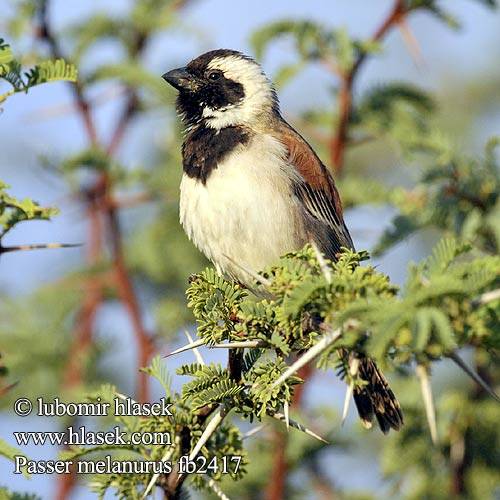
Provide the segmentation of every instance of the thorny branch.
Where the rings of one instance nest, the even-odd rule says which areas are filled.
[[[147,364],[154,347],[151,336],[143,326],[139,304],[124,260],[122,235],[119,220],[119,207],[112,195],[112,181],[107,173],[101,173],[86,195],[86,206],[89,223],[89,239],[87,262],[89,266],[95,266],[101,259],[105,237],[109,237],[111,243],[112,265],[115,277],[114,284],[131,319],[139,347],[139,367]],[[70,387],[80,384],[83,378],[84,359],[93,341],[93,332],[95,316],[104,298],[104,280],[89,280],[81,307],[78,314],[76,333],[66,372],[65,385]],[[338,175],[342,172],[345,148],[348,143],[348,129],[352,103],[353,86],[359,70],[366,58],[366,54],[360,54],[348,72],[340,73],[341,85],[338,98],[339,116],[336,132],[330,141],[331,161],[334,170]],[[266,500],[284,499],[287,473],[286,452],[287,434],[281,430],[276,432],[274,444],[277,450],[270,480],[265,495]],[[117,153],[129,125],[139,109],[138,97],[134,89],[127,88],[123,111],[114,128],[106,150],[110,158]],[[83,121],[89,143],[94,146],[100,143],[92,115],[92,103],[85,97],[82,85],[78,82],[71,85],[77,109]],[[406,10],[404,0],[396,0],[388,16],[372,37],[372,41],[380,41],[392,27],[404,25]],[[62,57],[58,42],[51,29],[48,13],[49,0],[41,1],[39,37],[47,42],[54,57]],[[158,483],[167,499],[176,498],[185,476],[174,470],[170,475],[161,477]],[[183,428],[180,433],[181,454],[188,454],[191,448],[190,428]],[[148,399],[148,389],[145,375],[141,374],[138,382],[137,399],[144,402]],[[67,498],[74,484],[74,479],[63,479],[57,499],[62,500]],[[239,362],[236,351],[229,351],[234,355],[230,360],[229,368],[234,378],[239,379]],[[147,35],[138,32],[135,45],[136,55],[140,55],[147,42]],[[212,405],[201,409],[198,416],[199,423],[203,424],[217,407]],[[298,386],[294,395],[293,402],[295,406],[302,404],[303,386]],[[311,367],[307,365],[298,373],[302,379],[307,380]],[[177,4],[180,9],[187,1],[180,0]]]
[[[102,277],[95,279],[91,276],[83,283],[83,300],[75,319],[75,332],[66,363],[63,384],[66,389],[70,390],[80,386],[85,376],[86,362],[93,343],[93,330],[95,318],[104,295],[104,289]],[[102,183],[96,183],[92,190],[85,193],[86,214],[89,222],[89,236],[86,251],[86,262],[89,267],[95,266],[101,260],[102,250],[102,222],[100,216],[104,187]],[[58,486],[56,496],[56,500],[67,500],[76,484],[76,474],[58,475]]]
[[[111,263],[114,276],[114,285],[123,304],[130,317],[138,345],[138,368],[147,365],[154,349],[152,338],[143,325],[139,304],[123,254],[123,242],[119,219],[119,207],[112,193],[112,180],[106,171],[99,175],[94,184],[84,195],[89,223],[89,243],[87,263],[92,268],[101,260],[105,240],[109,240],[112,258]],[[78,316],[78,325],[66,372],[65,383],[69,386],[78,385],[83,379],[84,357],[81,353],[87,353],[93,341],[93,332],[95,316],[104,298],[103,280],[93,279],[88,281],[88,286]],[[114,156],[122,143],[129,125],[139,110],[139,101],[136,90],[130,87],[125,90],[125,103],[105,149],[109,158]],[[85,98],[81,84],[77,83],[72,86],[77,110],[82,118],[89,142],[94,146],[100,144],[92,115],[92,104]],[[54,57],[62,57],[57,39],[52,32],[48,13],[49,1],[45,0],[41,4],[39,37],[47,42]],[[160,478],[159,485],[164,491],[165,498],[175,498],[185,478],[174,471],[167,477]],[[130,56],[139,59],[147,44],[149,35],[139,31],[135,36]],[[136,400],[143,402],[149,400],[149,393],[146,373],[139,373]],[[59,485],[58,500],[66,500],[74,486],[74,476],[66,475]],[[189,428],[181,432],[181,443],[189,453],[191,443]],[[210,406],[199,411],[199,420],[202,424],[216,408]],[[188,2],[184,0],[175,4],[178,10]]]
[[[81,83],[77,81],[69,84],[72,90],[74,96],[77,109],[79,114],[83,120],[85,129],[90,143],[95,146],[98,142],[97,133],[91,113],[91,109],[89,103],[84,95]],[[51,24],[49,19],[50,15],[49,10],[50,0],[44,0],[40,2],[39,17],[40,21],[38,37],[47,43],[54,58],[59,58],[63,57],[58,41],[52,30]]]
[[[279,428],[274,429],[272,437],[272,445],[275,452],[272,467],[270,473],[269,479],[264,496],[265,500],[281,500],[286,498],[286,481],[288,474],[287,452],[286,452],[289,434],[281,425]],[[309,364],[304,366],[299,370],[298,375],[305,382],[295,387],[292,402],[293,407],[298,408],[302,407],[304,392],[304,387],[313,370],[312,366]]]
[[[89,255],[87,261],[89,266],[96,266],[102,255],[102,248],[108,235],[111,241],[112,263],[116,278],[115,284],[124,305],[130,316],[139,347],[138,368],[147,364],[152,350],[150,338],[143,326],[138,303],[123,257],[121,232],[115,203],[112,196],[112,183],[107,172],[99,174],[94,184],[86,193],[85,198],[89,223]],[[138,100],[134,89],[128,89],[124,110],[117,122],[106,150],[110,158],[115,154],[123,139],[126,129],[138,110]],[[71,85],[77,109],[82,118],[88,139],[91,145],[97,145],[99,141],[92,113],[92,108],[85,96],[81,84],[77,82]],[[40,22],[39,35],[49,46],[53,57],[63,57],[58,40],[52,30],[49,17],[49,0],[43,0],[40,7]],[[91,320],[103,299],[102,289],[100,293],[94,292],[90,293],[92,300],[87,297],[83,300],[93,304],[92,308],[84,303],[78,316],[80,320],[79,325],[87,325],[88,330],[82,338],[92,340],[93,321]],[[137,399],[145,402],[148,398],[146,374],[140,373],[138,382]],[[135,55],[139,56],[147,42],[147,36],[138,32],[134,45]],[[78,343],[74,352],[81,352]]]
[[[189,475],[180,473],[178,462],[167,476],[164,474],[159,477],[158,485],[163,491],[165,500],[177,500],[182,485]],[[180,432],[180,455],[190,455],[191,450],[193,449],[190,429],[187,427],[183,427]],[[217,409],[218,405],[212,404],[204,407],[199,410],[197,418],[197,424],[204,425],[207,420],[213,413]]]
[[[187,474],[181,474],[177,463],[168,475],[161,475],[157,483],[159,487],[163,490],[165,500],[174,500],[178,498],[178,494],[183,483],[187,478]],[[240,381],[242,369],[243,349],[230,349],[228,353],[228,370],[233,380]],[[193,449],[190,430],[188,427],[183,427],[179,434],[181,447],[179,452],[180,456],[185,455],[189,455]],[[207,420],[214,412],[219,407],[215,404],[210,404],[200,409],[197,416],[198,425],[204,425]]]
[[[112,259],[111,263],[114,276],[114,285],[123,304],[130,317],[138,346],[138,375],[136,399],[142,402],[149,400],[147,375],[139,371],[140,367],[147,365],[153,352],[153,343],[152,338],[143,325],[140,308],[130,275],[124,260],[122,234],[119,222],[118,209],[112,193],[113,189],[112,180],[107,172],[102,172],[97,178],[94,183],[84,194],[89,231],[86,262],[90,269],[101,261],[106,240],[110,240]],[[107,280],[92,276],[85,283],[83,301],[77,314],[75,335],[65,371],[64,382],[67,389],[81,384],[84,377],[85,362],[93,342],[93,334],[96,315],[104,300],[104,290]],[[139,109],[137,92],[132,88],[127,88],[123,111],[114,128],[106,150],[109,158],[115,155],[120,146],[129,125]],[[82,119],[87,138],[91,146],[97,146],[100,142],[92,113],[92,105],[85,95],[81,82],[70,83],[76,109]],[[38,38],[47,44],[54,58],[64,57],[57,37],[53,31],[50,20],[50,0],[44,0],[40,3],[39,14]],[[64,500],[68,498],[75,484],[75,475],[63,475],[58,486],[57,499]],[[135,36],[131,55],[139,59],[148,41],[148,34],[139,31]],[[184,3],[180,1],[179,8]]]
[[[338,97],[338,113],[339,115],[336,130],[330,141],[330,155],[331,163],[334,173],[338,175],[342,174],[345,150],[348,140],[348,128],[352,105],[353,88],[355,80],[359,70],[366,58],[366,53],[360,53],[352,66],[347,72],[342,72],[337,67],[335,73],[339,74],[341,82]],[[373,43],[381,41],[390,29],[396,25],[400,24],[407,12],[407,8],[404,0],[396,0],[389,14],[376,31],[372,38]]]

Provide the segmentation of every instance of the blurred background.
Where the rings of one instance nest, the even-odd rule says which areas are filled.
[[[161,388],[138,371],[156,354],[165,354],[186,342],[182,329],[195,330],[184,293],[190,275],[209,265],[185,237],[178,223],[178,188],[180,180],[182,128],[175,114],[175,92],[159,78],[165,71],[182,65],[208,49],[232,48],[257,58],[277,85],[284,117],[307,138],[334,171],[346,209],[345,218],[358,249],[373,250],[399,210],[398,200],[419,181],[425,160],[409,146],[404,126],[393,128],[352,118],[350,141],[337,164],[333,165],[332,140],[338,128],[342,79],[323,58],[310,55],[316,39],[299,22],[346,34],[344,40],[370,40],[394,9],[394,0],[276,1],[230,2],[226,0],[118,0],[82,2],[55,0],[49,2],[0,0],[0,34],[28,67],[38,57],[62,56],[78,66],[80,83],[75,87],[65,82],[42,85],[8,98],[0,116],[0,179],[11,186],[9,193],[18,198],[32,197],[43,206],[56,206],[61,212],[50,220],[19,223],[1,242],[5,244],[83,243],[77,248],[11,252],[0,256],[0,351],[7,370],[6,382],[20,382],[1,399],[0,436],[14,447],[13,431],[63,429],[65,419],[14,416],[11,402],[20,397],[59,397],[75,402],[104,382],[116,384],[120,392],[144,401],[161,397]],[[480,155],[487,138],[500,131],[500,14],[488,1],[453,0],[428,2],[453,19],[419,8],[392,25],[365,57],[351,89],[355,104],[389,82],[408,85],[431,97],[434,106],[414,106],[429,126],[432,139],[468,156]],[[306,388],[303,410],[334,442],[329,448],[309,450],[303,437],[290,434],[286,498],[453,498],[447,483],[433,496],[422,496],[407,477],[412,463],[396,465],[397,457],[404,462],[404,448],[395,436],[363,431],[353,412],[342,429],[339,422],[345,386],[331,371],[316,374]],[[95,499],[85,482],[74,482],[54,476],[33,476],[31,480],[12,474],[13,464],[0,457],[1,485],[15,491],[33,492],[44,499]],[[408,263],[427,255],[441,233],[430,227],[388,247],[370,261],[399,285],[405,282]],[[241,486],[226,486],[230,498],[272,498],[268,485],[272,469],[272,435],[264,434],[249,447],[261,457]],[[435,366],[433,383],[438,396],[447,389],[470,384],[458,370],[443,361]],[[468,489],[460,498],[500,498],[492,485],[499,475],[482,468],[488,489]],[[392,378],[403,403],[419,406],[411,395],[419,383]],[[23,449],[31,459],[54,459],[59,451],[50,445]],[[188,352],[166,362],[172,371],[181,363],[194,361]],[[283,20],[298,23],[287,31],[268,28]],[[224,361],[224,355],[207,351],[205,359]],[[423,423],[422,442],[429,440]],[[198,492],[192,498],[207,498]]]

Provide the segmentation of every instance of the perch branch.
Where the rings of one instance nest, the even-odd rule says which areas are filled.
[[[353,86],[359,70],[366,58],[366,53],[360,53],[352,66],[347,72],[341,73],[340,77],[341,81],[338,97],[339,118],[338,119],[336,130],[330,142],[330,156],[332,168],[335,174],[340,175],[342,174],[345,149],[348,139],[348,128],[352,105]],[[389,14],[376,31],[372,38],[372,42],[377,42],[381,41],[390,29],[402,21],[407,11],[404,0],[396,0]]]

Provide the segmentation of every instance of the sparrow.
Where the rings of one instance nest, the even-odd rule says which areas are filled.
[[[186,127],[182,151],[183,174],[180,189],[180,221],[188,237],[214,265],[218,272],[252,289],[256,279],[246,270],[259,271],[278,263],[283,254],[301,249],[307,242],[314,242],[323,254],[333,262],[337,261],[343,247],[354,249],[354,244],[343,218],[342,205],[333,177],[309,144],[281,115],[278,97],[272,83],[255,60],[235,50],[219,49],[202,54],[183,67],[169,71],[161,76],[178,91],[177,111]],[[403,415],[399,404],[383,374],[369,357],[359,354],[359,374],[366,384],[354,389],[354,398],[362,423],[370,428],[375,415],[382,431],[397,430],[403,425]]]

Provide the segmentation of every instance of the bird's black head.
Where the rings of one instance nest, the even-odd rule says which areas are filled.
[[[203,122],[207,126],[218,129],[235,125],[250,125],[263,112],[270,110],[278,109],[278,102],[272,84],[263,73],[260,65],[250,58],[237,51],[224,49],[220,49],[205,53],[190,62],[187,66],[169,71],[161,76],[180,92],[177,101],[177,110],[187,124],[192,125]]]

